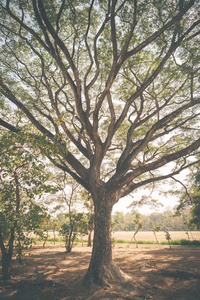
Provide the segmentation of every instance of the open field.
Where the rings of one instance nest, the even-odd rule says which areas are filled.
[[[112,232],[112,236],[120,240],[124,240],[128,242],[130,241],[134,234],[134,231],[117,231],[113,233]],[[136,236],[137,240],[140,241],[156,241],[155,238],[155,237],[152,231],[139,231]],[[169,231],[170,235],[172,240],[180,240],[182,239],[187,240],[188,238],[185,231]],[[200,231],[191,231],[193,232],[189,232],[190,241],[191,240],[196,240],[200,241]],[[161,231],[157,233],[156,234],[159,242],[166,241],[165,236],[165,232],[163,231]],[[53,232],[49,232],[49,238],[53,238]],[[87,240],[87,235],[84,235],[82,239]],[[28,236],[34,237],[36,235],[32,234]],[[57,231],[56,236],[59,236],[58,232]]]
[[[155,241],[155,237],[152,231],[146,231],[148,232],[143,231],[139,231],[136,236],[137,240],[146,241]],[[113,233],[113,237],[124,240],[130,241],[134,234],[134,231],[118,231]],[[169,231],[172,240],[175,240],[188,239],[188,237],[185,232],[186,231]],[[193,236],[194,240],[200,240],[200,231],[192,231],[192,236],[191,235],[190,231],[189,234],[191,241]],[[161,231],[157,233],[156,234],[159,242],[166,241],[165,236],[165,232],[163,231]]]
[[[195,300],[199,299],[200,291],[200,247],[192,247],[174,246],[171,251],[167,246],[159,245],[140,245],[137,249],[135,245],[123,244],[116,244],[113,253],[114,260],[121,269],[133,278],[132,284],[125,286],[114,284],[108,289],[103,289],[99,287],[94,287],[89,291],[82,285],[82,280],[88,267],[91,255],[91,248],[78,246],[74,248],[71,254],[66,254],[64,246],[61,244],[54,245],[49,243],[43,250],[41,246],[36,246],[30,250],[30,255],[26,256],[22,266],[14,262],[13,269],[13,280],[3,283],[0,277],[0,300],[65,300],[76,299],[95,300],[100,299],[105,300],[109,299],[120,300],[124,299],[129,300],[191,300]]]

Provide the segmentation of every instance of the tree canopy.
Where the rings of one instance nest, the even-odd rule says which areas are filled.
[[[108,0],[54,1],[40,0],[24,1],[6,0],[1,5],[1,39],[2,49],[0,55],[1,66],[0,77],[1,108],[0,125],[23,136],[42,151],[55,165],[66,172],[91,193],[95,208],[95,235],[93,253],[88,276],[92,281],[104,283],[105,268],[101,265],[110,265],[114,277],[117,270],[111,262],[111,207],[120,199],[142,186],[172,177],[195,162],[194,158],[200,145],[199,132],[199,38],[200,10],[198,1],[192,0],[167,1],[147,0]],[[104,251],[99,250],[104,244]]]

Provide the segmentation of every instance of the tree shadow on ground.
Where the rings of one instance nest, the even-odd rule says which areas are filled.
[[[51,300],[85,299],[89,300],[98,299],[116,299],[120,300],[124,299],[145,300],[143,299],[175,300],[179,299],[184,300],[197,300],[200,294],[200,262],[199,260],[200,248],[194,248],[180,247],[172,250],[164,249],[114,249],[113,254],[115,262],[122,270],[133,278],[133,285],[123,288],[119,285],[115,284],[106,290],[99,287],[95,287],[89,291],[85,287],[82,282],[90,261],[91,254],[91,250],[86,247],[83,249],[79,248],[75,248],[73,253],[66,254],[64,248],[60,249],[40,249],[36,251],[32,251],[32,256],[26,257],[24,266],[14,265],[13,273],[15,280],[2,284],[0,292],[0,299],[27,300]]]
[[[180,299],[195,300],[199,299],[200,291],[200,263],[199,258],[200,252],[200,248],[179,248],[181,247],[171,250],[167,249],[153,250],[147,250],[142,253],[133,250],[128,252],[126,257],[126,261],[121,257],[116,257],[115,262],[121,267],[123,271],[130,275],[138,281],[138,289],[144,296],[146,290],[146,296],[150,299],[166,299],[175,300]]]

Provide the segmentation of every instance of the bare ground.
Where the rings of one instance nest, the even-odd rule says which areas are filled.
[[[137,250],[134,245],[123,245],[117,244],[113,251],[113,257],[115,262],[122,270],[133,278],[133,284],[126,286],[119,286],[115,284],[109,289],[104,289],[100,287],[94,287],[89,291],[82,285],[82,280],[88,267],[91,254],[91,248],[76,246],[71,254],[66,254],[64,246],[60,245],[49,245],[44,249],[38,246],[30,251],[31,255],[25,256],[24,265],[14,263],[12,272],[14,276],[12,280],[5,282],[0,279],[0,299],[27,300],[41,300],[46,299],[50,300],[85,299],[89,300],[98,299],[124,299],[145,300],[149,299],[158,300],[196,300],[200,299],[200,247],[174,247],[170,251],[166,246],[154,245],[140,245]]]

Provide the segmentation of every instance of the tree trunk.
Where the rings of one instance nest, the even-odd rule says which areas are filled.
[[[22,263],[22,247],[20,239],[20,234],[19,236],[17,248],[17,260],[21,265]]]
[[[72,249],[71,242],[69,241],[67,245],[66,243],[66,253],[71,253]]]
[[[1,258],[2,264],[2,268],[3,280],[7,280],[11,279],[11,259],[10,255],[6,252],[4,253],[2,253],[2,260]]]
[[[92,255],[90,263],[89,268],[84,279],[85,284],[89,287],[93,284],[98,284],[105,287],[110,285],[114,282],[124,283],[125,282],[130,281],[131,277],[123,273],[115,264],[112,259],[112,250],[111,227],[111,219],[112,205],[110,205],[109,199],[105,199],[101,198],[94,201],[95,205],[95,214],[94,231],[94,235]]]
[[[2,266],[2,268],[3,280],[7,280],[11,279],[11,263],[13,252],[13,246],[15,234],[15,229],[13,226],[10,231],[10,236],[8,244],[8,248],[7,250],[4,244],[3,237],[3,236],[1,232],[0,233],[0,245],[2,256],[1,260]]]
[[[54,240],[54,246],[55,244],[56,234],[55,233],[55,229],[53,230]]]
[[[71,253],[73,245],[73,241],[72,230],[69,235],[66,236],[66,242],[65,247],[66,249],[66,253]]]
[[[93,213],[90,217],[90,219],[88,229],[88,247],[91,247],[92,245],[92,233],[94,229],[94,215]]]
[[[43,245],[43,250],[45,247],[45,245],[47,241],[49,233],[47,229],[47,233],[45,237]]]
[[[92,245],[91,240],[92,232],[93,231],[89,231],[88,234],[88,245],[86,246],[91,247]]]
[[[158,243],[159,245],[159,241],[158,241],[156,233],[154,233],[157,245]]]

